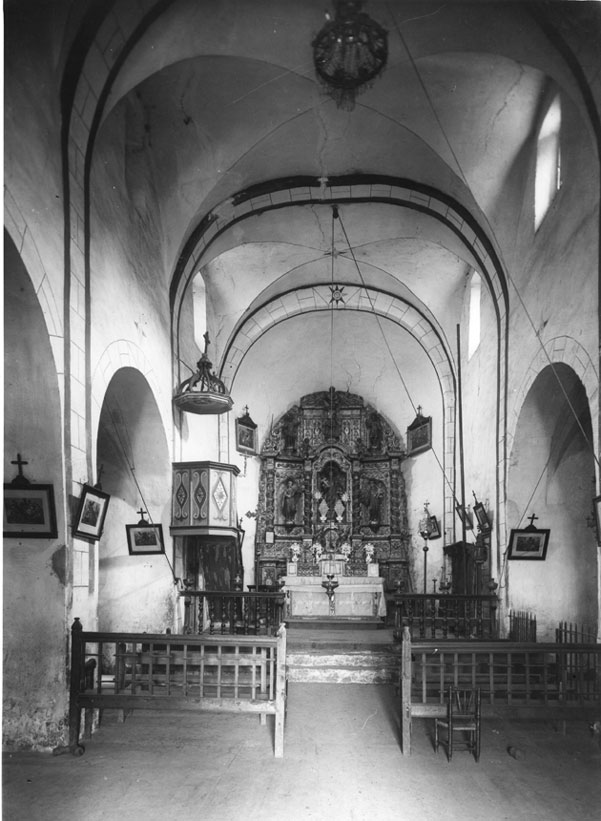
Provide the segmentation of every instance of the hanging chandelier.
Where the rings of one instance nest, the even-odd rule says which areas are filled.
[[[205,350],[197,364],[197,371],[180,385],[173,399],[174,405],[180,410],[196,414],[219,414],[230,411],[233,405],[233,401],[227,391],[223,382],[211,371],[212,364],[207,355],[207,350],[209,343],[208,333],[204,333]]]
[[[388,54],[387,31],[369,16],[361,11],[362,4],[361,0],[336,0],[334,20],[327,12],[326,17],[327,22],[312,42],[314,62],[317,73],[327,92],[336,102],[338,107],[348,110],[353,110],[356,95],[363,92],[379,76],[386,64]]]

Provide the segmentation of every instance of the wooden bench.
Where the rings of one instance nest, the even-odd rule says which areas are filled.
[[[412,718],[441,718],[446,715],[445,692],[449,685],[482,689],[482,716],[542,717],[562,721],[595,717],[601,708],[601,644],[527,643],[500,641],[412,641],[409,627],[403,627],[400,684],[400,713],[401,747],[403,755],[410,754]]]
[[[258,714],[263,725],[268,715],[274,715],[274,756],[283,757],[284,726],[286,703],[286,627],[282,625],[275,636],[221,636],[85,632],[76,617],[72,630],[69,724],[69,751],[80,756],[84,749],[80,743],[82,711],[84,715],[84,737],[91,737],[93,710],[118,709],[122,718],[135,709],[166,710],[185,710]]]

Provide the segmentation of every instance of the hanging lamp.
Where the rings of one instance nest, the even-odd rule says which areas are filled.
[[[179,410],[195,414],[219,414],[230,411],[233,405],[233,400],[227,391],[223,382],[211,371],[212,364],[207,355],[207,348],[210,343],[208,333],[204,333],[205,350],[197,364],[197,371],[190,377],[181,383],[173,399],[173,403]]]
[[[350,110],[354,108],[356,95],[365,91],[380,74],[386,65],[388,54],[387,31],[379,24],[361,10],[362,4],[361,0],[336,0],[334,19],[326,12],[326,23],[312,42],[314,65],[319,78],[327,92],[335,101],[339,108]]]

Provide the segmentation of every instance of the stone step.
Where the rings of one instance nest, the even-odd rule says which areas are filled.
[[[348,652],[342,653],[320,652],[297,652],[293,651],[287,654],[287,662],[289,666],[300,667],[349,667],[353,668],[390,667],[400,670],[400,656],[391,653],[381,652]]]
[[[303,683],[342,683],[365,684],[391,684],[396,682],[399,674],[389,668],[364,668],[337,666],[333,667],[323,666],[317,667],[288,667],[288,681]]]
[[[400,654],[381,649],[375,650],[362,650],[358,651],[321,648],[308,650],[293,650],[287,654],[287,672],[289,681],[307,683],[344,683],[389,684],[398,681],[400,666]]]

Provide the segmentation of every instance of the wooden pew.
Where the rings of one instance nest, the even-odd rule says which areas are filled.
[[[72,630],[69,725],[69,750],[75,755],[81,755],[81,713],[85,714],[84,737],[90,737],[93,710],[117,709],[124,716],[135,709],[166,710],[184,710],[258,714],[265,725],[267,715],[274,715],[274,756],[283,757],[284,728],[286,701],[286,627],[282,625],[275,636],[221,636],[85,632],[76,617]],[[102,672],[110,666],[111,673]]]
[[[446,714],[445,692],[449,685],[481,689],[483,715],[543,717],[563,721],[571,719],[594,718],[601,708],[601,643],[529,643],[502,641],[412,641],[409,627],[403,627],[400,684],[400,716],[401,748],[404,755],[410,754],[412,718],[440,718]]]

